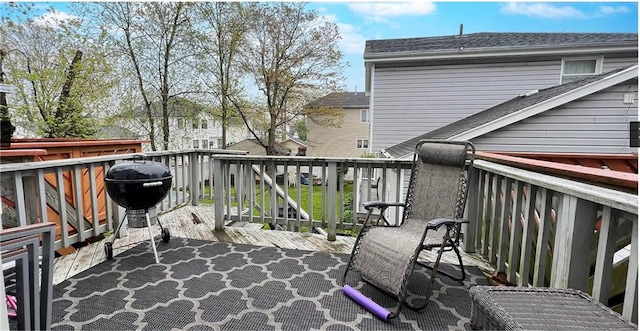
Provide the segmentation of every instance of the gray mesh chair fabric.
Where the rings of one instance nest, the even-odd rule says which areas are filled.
[[[631,330],[637,330],[638,326],[624,319],[620,315],[604,305],[594,300],[588,295],[581,291],[570,289],[540,288],[530,287],[504,287],[476,286],[469,289],[472,300],[471,327],[475,329],[492,330]]]
[[[453,250],[458,254],[462,275],[458,280],[464,280],[464,267],[457,247],[459,238],[461,224],[467,222],[462,219],[466,197],[468,173],[471,169],[475,151],[471,143],[463,142],[421,141],[416,148],[408,192],[404,203],[371,202],[363,204],[370,213],[356,241],[343,281],[350,270],[358,271],[363,279],[399,299],[398,312],[405,300],[407,283],[421,250],[439,249],[439,255],[433,266],[432,283],[435,278],[441,252]],[[404,208],[401,226],[373,226],[368,222],[374,208],[380,209],[380,215],[389,207],[400,207]],[[411,307],[418,309],[425,307]]]

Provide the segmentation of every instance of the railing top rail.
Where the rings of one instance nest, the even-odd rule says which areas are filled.
[[[575,196],[579,198],[598,203],[638,215],[638,195],[571,180],[522,169],[515,168],[510,166],[495,163],[484,160],[476,160],[473,167],[494,173],[545,188],[558,192]]]
[[[371,164],[411,165],[413,160],[379,158],[349,158],[327,157],[290,156],[280,156],[248,155],[215,155],[220,159],[234,161],[252,160],[254,161],[297,162],[310,163],[333,162],[340,163]]]
[[[149,158],[154,157],[176,155],[207,151],[207,152],[219,155],[230,154],[238,154],[238,151],[216,150],[207,150],[186,149],[182,150],[159,151],[140,153],[119,154],[104,156],[87,157],[55,160],[18,163],[4,164],[0,167],[0,173],[9,173],[19,171],[26,171],[74,166],[78,165],[97,164],[108,162],[126,160],[132,160],[141,157]]]

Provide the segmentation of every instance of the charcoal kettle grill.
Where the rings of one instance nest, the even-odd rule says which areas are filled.
[[[170,190],[173,176],[167,166],[161,163],[142,159],[129,162],[122,162],[111,167],[105,176],[105,186],[110,197],[120,206],[126,209],[126,213],[116,230],[111,241],[105,243],[105,252],[107,259],[113,259],[113,244],[120,229],[124,222],[124,218],[127,218],[129,227],[136,228],[148,227],[150,239],[156,262],[160,262],[151,228],[152,224],[149,214],[149,209],[153,208],[166,197]],[[158,219],[157,222],[161,228],[162,242],[169,242],[170,238],[169,228],[163,227]]]

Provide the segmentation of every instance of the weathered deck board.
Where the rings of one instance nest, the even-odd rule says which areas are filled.
[[[350,254],[356,238],[345,236],[338,236],[335,241],[331,242],[327,240],[325,235],[312,233],[302,233],[273,230],[269,231],[261,230],[261,224],[247,223],[242,227],[235,227],[232,222],[221,231],[214,231],[213,206],[185,206],[160,215],[160,222],[164,227],[168,227],[172,238],[187,238],[214,241],[221,241],[254,245],[316,251],[323,251],[339,254]],[[78,249],[72,254],[54,259],[54,284],[57,284],[105,260],[104,243],[112,238],[107,238],[85,246]],[[143,228],[127,229],[128,236],[116,239],[113,245],[114,251],[114,257],[140,243],[149,241],[148,228]],[[476,265],[486,271],[491,269],[471,255],[463,254],[463,262],[468,265]],[[455,254],[443,254],[443,262],[458,263]],[[156,224],[151,227],[155,238],[160,238],[160,227]],[[427,251],[420,257],[429,259],[435,255]],[[197,215],[201,223],[195,224],[193,214]]]

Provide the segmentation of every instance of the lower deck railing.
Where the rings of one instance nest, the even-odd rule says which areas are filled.
[[[607,305],[621,307],[622,315],[637,322],[638,240],[638,195],[525,170],[477,159],[468,204],[468,218],[474,220],[467,228],[464,251],[479,253],[499,271],[505,272],[509,282],[521,286],[540,286],[578,289],[589,292],[594,298]]]

